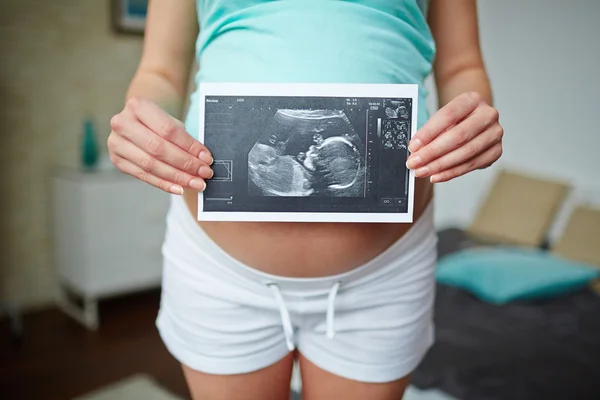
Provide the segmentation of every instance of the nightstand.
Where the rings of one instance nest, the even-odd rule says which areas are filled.
[[[63,167],[58,169],[53,176],[52,226],[54,235],[54,257],[60,285],[58,304],[68,314],[90,329],[96,329],[99,324],[97,302],[103,298],[142,290],[160,286],[162,263],[161,248],[165,230],[165,218],[169,203],[169,195],[153,187],[115,170],[88,172]]]

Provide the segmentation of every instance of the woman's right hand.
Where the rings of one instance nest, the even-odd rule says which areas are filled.
[[[111,119],[111,131],[107,143],[111,161],[121,171],[167,192],[182,195],[185,187],[202,192],[206,186],[205,180],[214,176],[210,166],[213,161],[210,151],[202,144],[193,138],[185,131],[183,123],[171,116],[152,101],[139,98],[130,98],[122,111]]]

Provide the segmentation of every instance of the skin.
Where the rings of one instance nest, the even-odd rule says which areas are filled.
[[[152,0],[149,7],[144,51],[137,71],[130,85],[124,110],[112,118],[108,146],[112,161],[121,171],[168,192],[183,196],[193,216],[197,205],[197,192],[205,189],[205,180],[212,176],[210,151],[188,134],[179,120],[194,54],[194,43],[198,31],[194,0]],[[433,183],[448,181],[469,172],[489,166],[501,156],[503,131],[498,119],[498,112],[492,106],[491,90],[480,52],[477,23],[476,0],[432,0],[428,20],[438,48],[434,68],[440,108],[412,139],[408,146],[412,153],[406,164],[418,175],[415,191],[415,221],[419,217],[433,196]],[[352,269],[375,257],[397,240],[411,227],[407,224],[213,223],[200,224],[214,241],[234,257],[250,266],[273,274],[298,277],[311,277],[335,274]],[[300,355],[291,354],[272,366],[249,374],[226,376],[210,375],[182,366],[194,399],[210,400],[231,399],[288,399],[293,357],[297,356],[302,364],[304,399],[313,400],[336,398],[384,400],[400,398],[409,382],[408,376],[394,382],[375,384],[347,380],[321,370]]]

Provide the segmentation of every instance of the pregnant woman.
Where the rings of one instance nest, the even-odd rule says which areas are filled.
[[[475,0],[151,0],[149,8],[142,60],[129,88],[125,108],[112,119],[108,144],[113,163],[122,171],[172,194],[164,246],[163,295],[157,325],[166,347],[181,363],[193,399],[288,399],[293,360],[299,359],[305,400],[401,399],[410,375],[434,340],[432,321],[436,243],[432,208],[433,185],[490,165],[501,156],[502,131],[480,53]],[[420,105],[425,105],[424,79],[433,71],[441,110],[430,116],[424,106],[419,108],[418,131],[408,144],[411,155],[406,165],[416,173],[414,224],[258,223],[196,222],[197,194],[210,184],[212,155],[198,140],[198,93],[191,94],[191,106],[183,124],[177,118],[182,110],[193,57],[200,63],[195,82],[411,83],[420,85]]]

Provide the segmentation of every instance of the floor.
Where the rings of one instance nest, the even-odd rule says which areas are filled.
[[[56,400],[67,400],[108,384],[113,383],[134,374],[144,373],[153,377],[162,387],[183,398],[190,398],[179,365],[165,349],[154,325],[160,297],[158,290],[104,301],[100,306],[100,329],[96,332],[90,332],[56,309],[45,310],[26,315],[23,319],[23,337],[17,341],[10,336],[10,325],[7,319],[0,320],[0,398],[4,400],[29,400],[33,399]],[[421,392],[411,387],[404,400],[444,400],[449,398],[438,392]]]
[[[181,397],[188,398],[188,393],[179,365],[165,349],[154,326],[154,322],[159,302],[159,291],[144,293],[103,302],[100,307],[101,325],[97,332],[89,332],[57,310],[46,310],[27,315],[23,320],[24,335],[18,342],[11,338],[8,320],[0,320],[0,398],[7,400],[29,400],[34,399],[55,400],[66,400],[135,373],[145,373],[152,376],[163,386]]]

